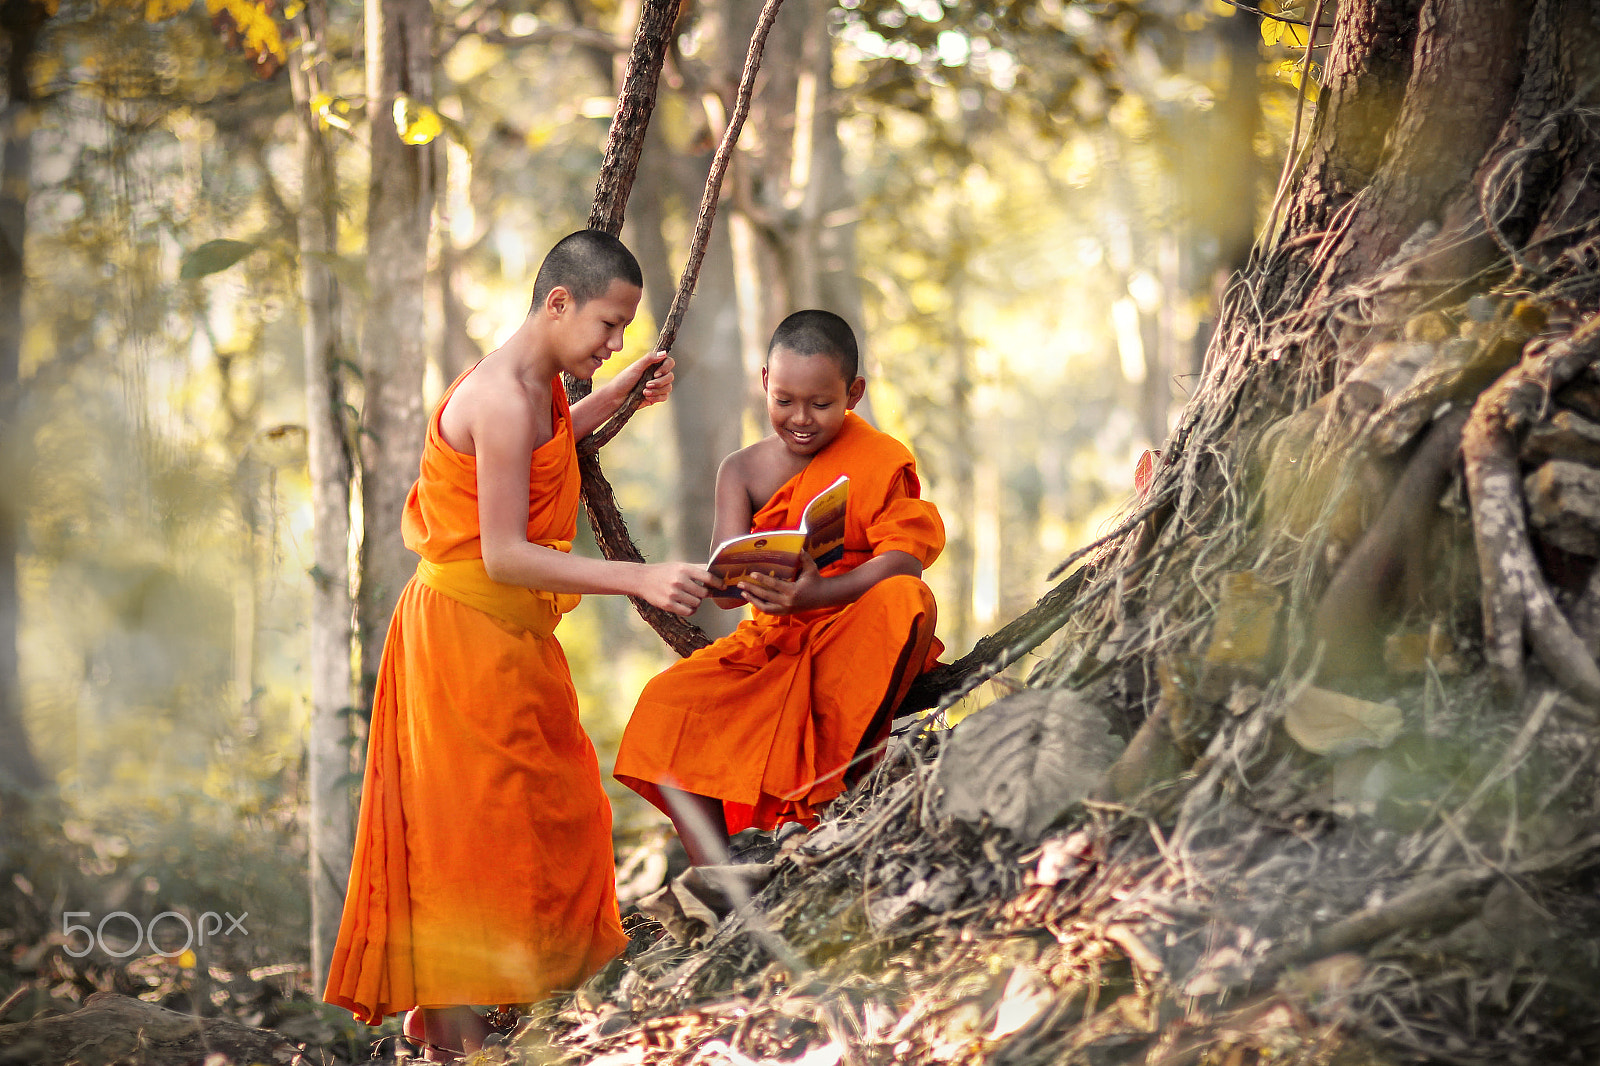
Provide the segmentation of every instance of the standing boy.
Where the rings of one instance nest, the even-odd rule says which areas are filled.
[[[945,531],[935,506],[923,499],[910,450],[852,412],[865,391],[854,334],[842,317],[811,309],[785,318],[773,335],[762,377],[773,434],[725,459],[717,476],[714,544],[744,533],[796,527],[808,502],[842,474],[850,476],[843,558],[819,571],[808,556],[794,581],[759,574],[737,585],[754,612],[735,632],[670,667],[647,684],[623,737],[614,775],[669,815],[696,866],[720,861],[731,831],[814,819],[814,809],[841,793],[851,761],[881,740],[913,679],[933,665],[942,647],[934,637],[935,603],[920,574],[942,551]]]
[[[705,569],[684,563],[638,564],[571,556],[580,488],[574,444],[616,410],[640,375],[655,372],[644,402],[657,403],[670,393],[672,360],[659,352],[638,361],[569,409],[559,375],[588,379],[621,345],[641,297],[641,272],[632,254],[611,235],[588,229],[569,235],[549,252],[536,277],[531,312],[509,340],[452,383],[430,418],[419,474],[403,512],[404,541],[422,560],[399,600],[388,634],[376,689],[352,872],[325,997],[369,1023],[410,1007],[405,1034],[421,1045],[456,1053],[479,1047],[490,1026],[469,1004],[522,1004],[583,980],[624,946],[615,895],[610,813],[591,743],[581,728],[569,667],[552,630],[583,593],[624,593],[680,615],[692,613],[714,580]]]

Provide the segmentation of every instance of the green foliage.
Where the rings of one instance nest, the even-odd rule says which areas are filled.
[[[213,239],[199,246],[185,256],[178,277],[183,280],[194,280],[225,270],[256,250],[257,245],[250,242],[227,239]]]

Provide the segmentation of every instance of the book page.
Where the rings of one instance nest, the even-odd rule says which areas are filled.
[[[820,569],[842,558],[844,553],[845,522],[849,488],[849,476],[841,475],[838,479],[816,496],[806,508],[800,528],[807,533],[805,548],[811,555]]]

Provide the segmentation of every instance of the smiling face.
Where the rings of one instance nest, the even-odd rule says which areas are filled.
[[[837,361],[825,355],[803,355],[782,346],[772,349],[762,375],[769,418],[775,433],[792,456],[808,459],[822,450],[837,436],[844,422],[846,412],[854,408],[864,394],[865,380],[859,376],[847,382]]]
[[[557,340],[557,356],[561,369],[580,379],[589,379],[609,357],[622,348],[624,329],[634,318],[642,293],[641,288],[621,279],[614,279],[604,294],[580,304],[564,286],[553,289],[544,303],[544,313],[549,317],[552,334]]]

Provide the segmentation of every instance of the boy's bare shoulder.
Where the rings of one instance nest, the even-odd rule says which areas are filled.
[[[772,435],[728,455],[721,464],[718,475],[719,488],[740,489],[749,501],[752,511],[759,510],[782,485],[804,468],[806,461],[797,461],[791,456],[777,437]]]
[[[781,443],[774,434],[727,455],[719,468],[719,476],[725,473],[746,483],[767,481],[783,472],[788,457]],[[785,479],[790,475],[783,473]]]
[[[532,426],[535,446],[550,437],[552,430],[548,416],[550,400],[549,386],[532,386],[523,378],[493,359],[485,359],[456,387],[440,417],[440,429],[447,443],[459,451],[475,455],[479,442],[477,438],[485,433],[501,433],[510,427]],[[542,426],[539,416],[545,412]]]

